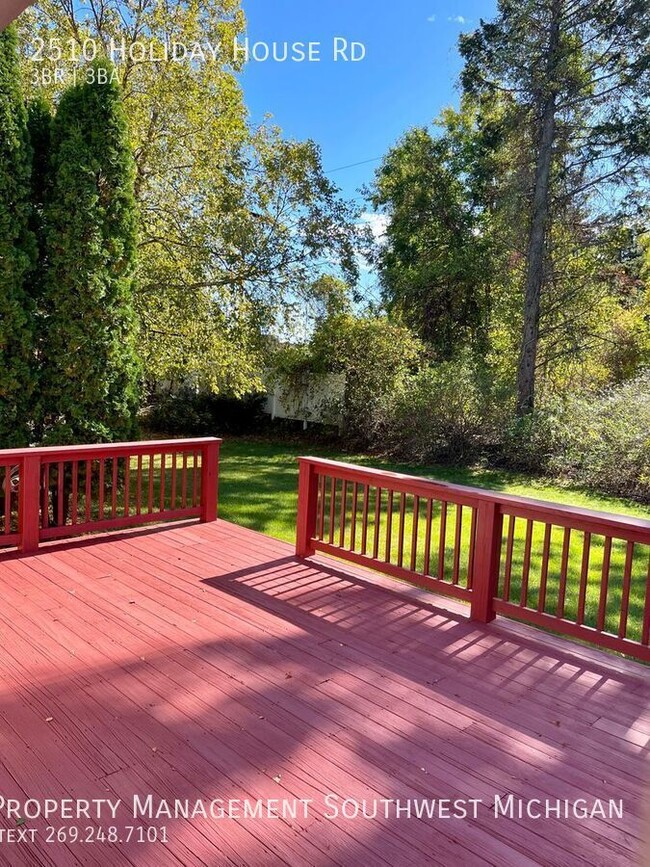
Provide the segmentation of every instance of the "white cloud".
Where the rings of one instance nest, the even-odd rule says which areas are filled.
[[[428,22],[433,23],[436,21],[436,16],[435,14],[431,14],[427,19]]]
[[[463,24],[470,23],[472,20],[462,15],[458,15],[456,16],[450,16],[447,20],[454,23]]]
[[[386,215],[366,211],[361,214],[359,220],[358,225],[362,227],[368,227],[372,234],[375,243],[381,245],[386,243],[386,230],[388,225],[389,219]],[[359,271],[362,277],[367,277],[374,274],[374,265],[364,256],[364,251],[360,249],[356,253],[356,260]]]
[[[386,231],[388,225],[389,219],[387,215],[383,214],[368,212],[363,212],[361,215],[360,222],[362,225],[369,226],[373,236],[376,241],[381,243],[385,237]]]

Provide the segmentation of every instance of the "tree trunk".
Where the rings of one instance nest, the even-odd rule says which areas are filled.
[[[529,238],[527,247],[525,292],[523,315],[523,330],[517,378],[517,415],[522,416],[534,409],[536,364],[539,336],[539,323],[542,291],[544,283],[544,257],[549,219],[550,189],[550,178],[556,127],[555,123],[557,92],[553,84],[560,31],[560,15],[561,1],[553,4],[553,14],[550,26],[546,77],[550,88],[543,97],[538,125],[536,162]]]

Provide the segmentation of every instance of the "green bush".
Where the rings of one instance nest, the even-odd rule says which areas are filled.
[[[635,379],[593,395],[573,397],[567,400],[558,427],[558,439],[549,466],[550,472],[572,482],[610,494],[650,501],[650,371],[645,371]]]
[[[494,436],[496,445],[492,459],[496,465],[523,472],[535,474],[549,474],[551,463],[560,445],[562,434],[561,429],[563,408],[555,400],[547,399],[542,405],[523,417],[517,417],[507,411],[502,414],[500,430],[495,427]]]
[[[416,462],[469,462],[480,456],[486,439],[485,407],[487,387],[479,370],[468,356],[459,359],[427,367],[413,374],[403,376],[394,391],[387,396],[381,405],[378,425],[381,446],[390,454],[404,460]]]
[[[271,380],[279,383],[289,393],[304,394],[305,389],[318,393],[329,376],[338,375],[343,379],[342,393],[330,400],[324,399],[319,408],[319,415],[328,424],[337,425],[349,448],[375,449],[378,439],[379,407],[395,390],[401,377],[417,369],[421,362],[424,347],[406,327],[383,316],[354,316],[349,313],[334,313],[320,323],[306,345],[284,347],[276,354],[271,372]]]

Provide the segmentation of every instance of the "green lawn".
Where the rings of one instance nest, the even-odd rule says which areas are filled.
[[[220,474],[220,515],[224,518],[289,542],[294,542],[297,501],[297,456],[308,454],[428,477],[438,480],[474,486],[599,510],[622,513],[650,519],[650,508],[628,501],[594,495],[577,489],[562,487],[518,474],[492,470],[454,468],[438,466],[416,466],[382,461],[375,458],[306,445],[279,443],[250,439],[225,439],[221,451]]]

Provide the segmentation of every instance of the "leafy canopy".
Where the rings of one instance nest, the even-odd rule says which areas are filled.
[[[270,332],[302,299],[325,260],[355,280],[356,217],[322,172],[319,150],[314,143],[286,141],[268,121],[256,128],[249,120],[237,76],[239,64],[226,49],[217,60],[139,62],[128,55],[118,65],[136,168],[135,189],[141,216],[136,304],[145,371],[150,380],[184,381],[187,377],[212,389],[242,393],[260,384],[257,376]],[[63,0],[45,0],[21,19],[26,46],[38,35],[47,40],[54,36],[64,48],[70,38],[80,51],[87,37],[110,49],[112,44],[147,43],[159,57],[166,42],[230,45],[246,24],[238,0],[178,0],[172,4],[157,0],[134,0],[126,15],[119,0],[90,0],[85,4]],[[34,92],[45,92],[53,102],[64,86],[53,81],[46,87],[34,80],[34,64],[26,57],[24,61]],[[70,71],[70,64],[62,60],[51,65]]]

